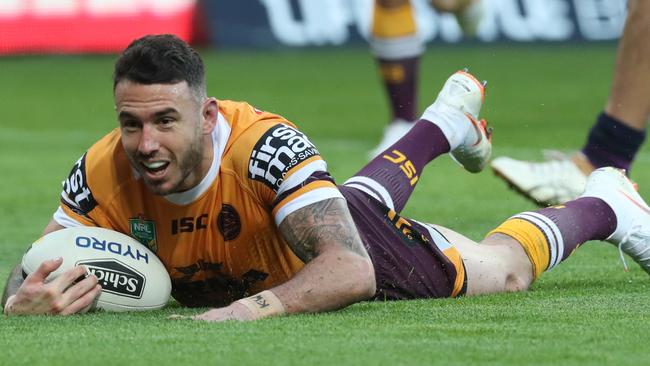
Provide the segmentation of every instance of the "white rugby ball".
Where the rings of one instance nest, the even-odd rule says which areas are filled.
[[[96,303],[95,307],[109,311],[129,311],[158,309],[164,307],[170,299],[171,285],[170,278],[163,264],[152,251],[133,238],[119,232],[97,227],[75,227],[55,231],[42,237],[32,244],[22,260],[22,270],[27,276],[35,271],[43,261],[63,256],[63,264],[55,271],[49,275],[46,281],[50,281],[66,270],[82,264],[94,275],[103,289]]]

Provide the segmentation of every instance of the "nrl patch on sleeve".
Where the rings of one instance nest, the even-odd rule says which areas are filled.
[[[262,182],[276,192],[282,183],[287,172],[309,158],[320,155],[318,151],[305,135],[293,128],[282,124],[278,124],[267,131],[257,142],[252,151],[248,166],[248,174],[249,178]]]
[[[88,185],[85,169],[86,155],[85,153],[74,165],[67,179],[62,182],[63,188],[61,195],[62,201],[65,205],[78,214],[85,215],[97,206],[97,204]]]

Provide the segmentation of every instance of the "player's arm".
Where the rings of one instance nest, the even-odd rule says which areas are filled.
[[[18,290],[24,281],[22,274],[21,264],[17,264],[14,268],[10,274],[6,284],[4,290],[2,298],[2,305],[3,310],[9,298],[10,297],[16,294]],[[42,236],[55,231],[63,228],[63,226],[59,225],[56,221],[52,219],[45,228],[42,234]]]
[[[301,132],[279,117],[264,113],[259,118],[257,111],[251,114],[259,121],[241,135],[230,154],[233,166],[253,194],[269,207],[276,223],[287,244],[305,264],[290,280],[274,288],[237,301],[224,308],[213,309],[193,318],[212,321],[256,319],[271,315],[327,311],[341,308],[358,301],[370,298],[375,294],[376,287],[374,269],[344,199],[327,170],[327,165],[313,143]]]
[[[2,298],[2,306],[6,315],[55,314],[66,315],[76,313],[88,307],[101,292],[101,288],[97,283],[96,276],[89,276],[81,281],[75,283],[79,278],[85,275],[85,269],[80,266],[64,272],[51,282],[45,283],[47,276],[61,266],[63,262],[62,257],[43,262],[32,274],[23,280],[20,263],[15,267],[8,278]],[[44,230],[43,235],[65,228],[52,219]]]
[[[281,223],[279,227],[294,252],[306,263],[305,267],[287,282],[270,290],[238,301],[225,308],[214,309],[195,317],[195,319],[217,321],[233,319],[242,320],[249,320],[271,315],[313,312],[320,312],[338,309],[373,296],[376,290],[376,286],[373,266],[360,238],[344,199],[340,198],[332,198],[309,205],[290,214]]]
[[[3,310],[7,302],[8,298],[16,294],[16,293],[24,281],[22,276],[22,272],[21,265],[19,264],[14,267],[9,276],[5,285],[4,291],[2,297],[2,305]]]
[[[309,205],[287,216],[280,225],[280,229],[291,248],[307,265],[289,281],[271,290],[282,302],[287,313],[319,312],[338,309],[373,296],[376,289],[374,269],[348,209],[346,201],[342,198],[332,198]]]

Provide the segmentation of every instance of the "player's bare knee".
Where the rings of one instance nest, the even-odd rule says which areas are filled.
[[[490,237],[482,244],[493,249],[501,261],[497,266],[503,271],[504,279],[504,291],[510,292],[514,292],[527,290],[534,280],[531,262],[521,245],[508,236],[498,234]]]
[[[507,275],[505,281],[505,292],[515,292],[524,291],[528,289],[532,282],[529,276],[522,275],[521,273],[514,273],[514,272]]]
[[[515,256],[512,256],[508,264],[505,281],[505,291],[511,292],[526,291],[532,283],[534,279],[530,264],[526,257],[525,261]]]

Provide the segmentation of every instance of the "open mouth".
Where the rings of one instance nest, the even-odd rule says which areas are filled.
[[[151,177],[155,178],[163,176],[166,170],[170,163],[166,161],[155,161],[151,162],[142,162],[141,165],[145,173]]]

